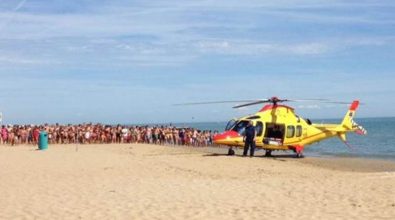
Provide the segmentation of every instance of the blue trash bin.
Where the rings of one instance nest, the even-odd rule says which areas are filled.
[[[38,146],[39,150],[44,150],[48,149],[48,136],[47,132],[43,131],[42,130],[39,134]]]

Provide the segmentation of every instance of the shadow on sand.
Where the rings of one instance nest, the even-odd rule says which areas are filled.
[[[282,154],[280,155],[271,155],[273,156],[257,155],[253,157],[261,158],[274,159],[274,160],[283,159],[300,159],[305,157],[298,158],[293,154]],[[220,156],[233,157],[248,157],[250,156],[234,155],[229,155],[225,153],[210,153],[208,154],[204,154],[203,157],[216,157]]]

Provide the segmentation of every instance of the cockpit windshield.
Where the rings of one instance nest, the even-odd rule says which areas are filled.
[[[241,135],[244,135],[245,131],[245,129],[249,123],[249,121],[239,121],[233,128],[232,130],[237,132]]]
[[[233,119],[229,121],[226,126],[225,131],[229,131],[230,130],[235,126],[237,121],[234,119]]]

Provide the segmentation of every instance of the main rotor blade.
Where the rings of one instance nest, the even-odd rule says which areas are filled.
[[[303,101],[310,102],[308,101],[314,102],[325,103],[332,104],[336,104],[347,105],[351,104],[350,102],[340,101],[332,101],[328,99],[290,99],[286,101],[297,102],[305,102]],[[364,103],[359,103],[362,104]]]
[[[230,100],[232,101],[228,100],[230,101],[214,101],[202,102],[198,102],[184,103],[174,104],[174,106],[181,106],[196,105],[219,104],[233,103],[254,102],[258,100]]]
[[[269,99],[266,100],[261,100],[248,103],[234,106],[233,108],[236,108],[234,109],[250,106],[260,104],[270,102],[272,101]]]
[[[220,104],[235,103],[246,103],[234,106],[233,108],[240,108],[248,106],[260,104],[265,103],[271,103],[278,102],[276,103],[287,102],[317,102],[331,104],[336,104],[347,105],[351,103],[349,102],[337,101],[332,101],[328,99],[276,99],[271,98],[269,99],[265,99],[245,100],[233,100],[215,101],[201,102],[181,103],[177,104],[173,104],[173,106],[179,106],[200,105]],[[362,105],[365,103],[359,103]]]
[[[338,101],[327,101],[329,102],[325,102],[323,103],[336,104],[348,105],[352,104],[352,102],[348,102]],[[360,102],[360,103],[358,104],[363,105],[365,104]]]
[[[287,99],[287,101],[294,102],[322,102],[331,101],[328,99]]]

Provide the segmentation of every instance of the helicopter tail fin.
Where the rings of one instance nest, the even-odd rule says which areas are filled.
[[[353,119],[355,115],[356,110],[357,110],[359,105],[359,101],[357,100],[355,100],[351,105],[341,124],[341,128],[345,130],[346,131],[354,131],[358,134],[362,135],[366,135],[367,133],[367,131],[361,126],[356,123]]]
[[[347,130],[352,130],[353,128],[353,119],[356,111],[359,105],[359,101],[357,100],[355,100],[351,105],[341,124],[341,126]]]

